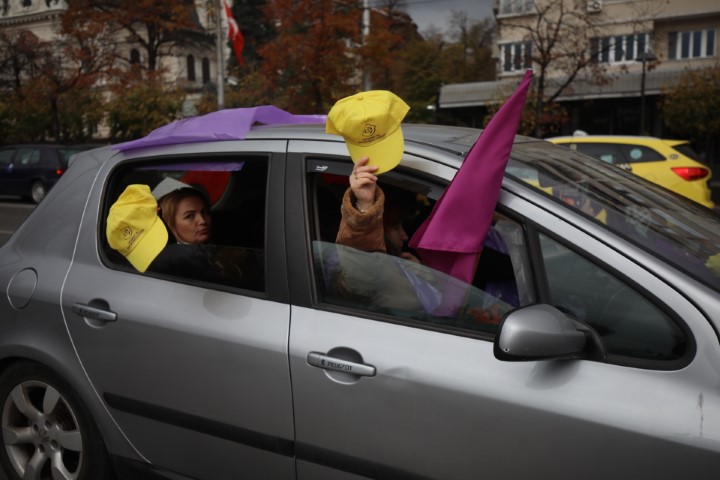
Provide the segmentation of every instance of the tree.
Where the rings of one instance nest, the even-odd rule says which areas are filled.
[[[451,12],[449,36],[453,42],[447,48],[443,56],[447,59],[445,67],[447,76],[446,83],[459,83],[495,80],[495,61],[492,57],[492,51],[496,26],[494,20],[490,18],[478,21],[471,21],[464,12]]]
[[[42,139],[48,129],[47,119],[49,105],[45,102],[41,101],[34,95],[37,91],[27,78],[37,76],[37,70],[36,66],[40,52],[40,39],[30,31],[22,30],[13,32],[0,32],[0,101],[3,105],[0,109],[0,127],[3,142],[27,142]]]
[[[665,124],[676,134],[686,136],[691,140],[704,141],[707,157],[714,157],[714,150],[717,146],[712,139],[720,134],[720,80],[720,63],[706,68],[686,71],[679,80],[677,85],[663,92],[663,97],[659,105],[662,111]]]
[[[136,139],[148,134],[153,130],[178,118],[185,96],[179,87],[169,89],[162,79],[159,73],[148,75],[127,75],[119,79],[111,88],[112,98],[108,104],[107,109],[108,122],[112,141],[123,141]]]
[[[113,61],[111,43],[97,42],[95,32],[85,24],[81,24],[53,42],[42,42],[29,31],[18,31],[0,35],[4,54],[0,59],[4,74],[0,76],[0,87],[5,95],[5,106],[16,113],[2,119],[5,141],[12,137],[17,141],[40,141],[49,137],[57,141],[65,142],[86,141],[99,117],[102,101],[93,87],[107,72]]]
[[[113,38],[123,38],[130,44],[137,45],[145,51],[143,67],[152,72],[160,69],[160,57],[172,55],[173,46],[194,44],[212,46],[215,37],[204,32],[197,20],[194,0],[135,0],[131,2],[116,0],[76,0],[69,2],[69,7],[62,19],[64,25],[73,25],[82,21],[95,24],[106,31]],[[128,64],[134,63],[134,59],[130,58],[130,51],[118,49],[116,54]]]
[[[530,42],[530,52],[527,56],[536,69],[535,83],[535,128],[534,135],[539,138],[543,136],[543,113],[546,105],[553,102],[570,87],[573,82],[579,79],[580,73],[586,73],[584,80],[596,85],[601,85],[610,81],[604,65],[596,60],[601,52],[588,49],[596,30],[594,17],[588,13],[586,0],[533,0],[536,12],[532,18],[520,17],[525,20],[508,20],[503,22],[501,28],[514,30],[520,34],[524,42]],[[553,83],[549,82],[552,75]]]
[[[274,101],[276,106],[298,113],[313,113],[326,112],[333,101],[346,95],[352,91],[358,69],[358,56],[352,54],[351,47],[359,42],[359,25],[360,13],[355,0],[269,0],[264,7],[267,22],[275,25],[277,34],[275,38],[258,49],[263,61],[261,71],[268,83],[275,92]]]

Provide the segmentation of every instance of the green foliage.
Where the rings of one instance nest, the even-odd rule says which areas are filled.
[[[684,135],[692,139],[698,139],[720,134],[720,70],[720,63],[710,67],[694,70],[687,70],[680,79],[675,87],[664,92],[664,97],[660,104],[665,124],[677,134]]]
[[[59,127],[58,141],[65,143],[81,143],[91,140],[95,129],[103,120],[105,112],[105,103],[100,92],[95,88],[89,89],[74,89],[67,92],[58,99],[58,110],[62,112],[62,122]]]
[[[111,87],[113,96],[107,107],[107,119],[110,129],[111,141],[124,141],[136,139],[148,134],[155,129],[179,118],[185,96],[181,89],[176,87],[169,88],[156,76],[148,78],[136,78],[126,79],[117,83]]]
[[[4,144],[15,143],[25,143],[43,141],[47,136],[50,126],[50,104],[42,98],[35,96],[28,97],[12,96],[5,96],[0,104],[0,142]]]

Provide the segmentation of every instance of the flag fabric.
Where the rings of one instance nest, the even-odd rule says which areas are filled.
[[[522,113],[533,74],[532,70],[528,70],[517,89],[493,117],[469,151],[462,165],[448,187],[436,203],[430,215],[412,237],[409,245],[418,251],[426,265],[468,283],[472,282],[480,253],[489,230],[512,146]]]
[[[212,112],[204,115],[185,118],[155,129],[143,138],[115,145],[110,148],[121,151],[147,147],[198,142],[234,140],[243,140],[254,124],[258,123],[266,125],[291,124],[326,124],[326,115],[295,115],[273,106],[267,105],[258,107],[227,109]]]
[[[226,0],[223,1],[228,27],[228,37],[233,46],[236,57],[238,61],[239,65],[244,65],[244,59],[242,54],[244,47],[244,43],[245,43],[243,34],[234,18],[231,10]]]

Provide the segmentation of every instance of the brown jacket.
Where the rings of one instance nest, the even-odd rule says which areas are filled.
[[[343,197],[341,212],[342,217],[336,240],[337,244],[348,246],[367,252],[386,252],[386,246],[384,236],[383,218],[385,197],[382,190],[378,185],[375,195],[375,203],[366,211],[362,213],[355,208],[356,199],[351,189],[347,189]]]

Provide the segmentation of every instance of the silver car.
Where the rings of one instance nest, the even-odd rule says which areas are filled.
[[[342,197],[352,165],[341,137],[326,134],[322,125],[254,126],[244,140],[183,143],[120,151],[111,146],[84,152],[0,251],[0,358],[1,466],[10,479],[162,478],[167,479],[411,479],[716,479],[720,464],[720,221],[710,210],[602,162],[537,139],[516,137],[490,231],[472,285],[390,255],[362,252],[335,244]],[[140,184],[155,190],[170,180],[201,189],[211,201],[213,243],[202,247],[206,258],[238,259],[241,281],[213,263],[186,262],[139,272],[107,244],[106,225],[109,210],[127,185]],[[404,124],[405,150],[400,166],[380,177],[380,184],[409,191],[417,203],[404,228],[412,235],[448,185],[480,130]],[[442,291],[464,292],[458,310],[442,314],[400,300],[414,294],[413,281],[387,281],[398,268]]]

